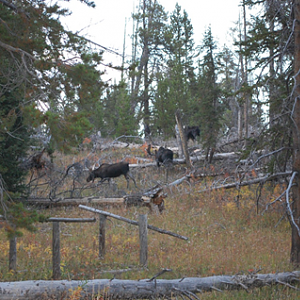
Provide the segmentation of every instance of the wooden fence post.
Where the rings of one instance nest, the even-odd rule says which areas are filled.
[[[100,214],[99,219],[99,258],[104,258],[105,254],[105,230],[106,220],[106,216],[102,214]]]
[[[53,248],[53,278],[54,280],[58,280],[61,278],[60,259],[60,226],[59,222],[53,222]]]
[[[17,252],[17,241],[16,237],[14,237],[9,240],[9,270],[17,271],[16,270]]]
[[[53,268],[53,278],[54,280],[61,279],[61,274],[60,263],[61,259],[60,252],[60,227],[59,222],[65,222],[69,223],[74,222],[94,222],[97,220],[94,218],[50,218],[46,221],[48,222],[52,222],[53,223],[53,227],[52,238],[53,236],[52,243],[52,252],[53,258],[52,256]]]
[[[147,266],[148,254],[148,248],[147,223],[147,214],[143,215],[139,215],[139,231],[140,249],[140,264],[143,266]]]

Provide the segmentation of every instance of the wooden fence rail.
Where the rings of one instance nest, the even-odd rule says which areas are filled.
[[[139,224],[137,221],[131,220],[118,215],[97,209],[90,207],[82,205],[79,205],[78,207],[86,210],[107,216],[126,222],[131,224],[134,225],[138,226]],[[147,227],[148,229],[156,231],[160,233],[170,235],[177,238],[185,240],[188,240],[188,237],[183,236],[157,227],[151,225],[147,225]]]

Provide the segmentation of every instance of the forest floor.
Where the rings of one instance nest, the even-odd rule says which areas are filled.
[[[196,162],[195,166],[199,173],[212,174],[217,171],[222,176],[189,177],[177,185],[168,185],[176,180],[185,176],[187,172],[184,164],[177,164],[170,168],[152,166],[132,169],[138,188],[131,182],[128,190],[124,177],[115,178],[113,183],[87,183],[86,157],[92,162],[116,161],[125,159],[131,163],[142,161],[153,162],[153,157],[147,157],[144,147],[103,150],[92,154],[86,150],[75,155],[57,155],[54,162],[58,171],[54,177],[64,178],[67,167],[79,161],[82,166],[80,173],[74,169],[64,180],[57,179],[53,186],[57,197],[74,196],[121,197],[125,195],[141,193],[158,185],[162,187],[166,195],[165,202],[165,209],[162,214],[152,212],[146,207],[127,207],[120,205],[95,207],[137,221],[140,214],[148,214],[148,224],[188,237],[187,241],[149,230],[148,235],[148,267],[140,267],[139,262],[139,236],[138,227],[110,218],[106,221],[106,255],[100,259],[98,241],[99,223],[61,223],[61,267],[62,279],[84,280],[106,278],[134,279],[151,278],[163,269],[171,269],[161,278],[203,277],[217,275],[247,274],[252,272],[271,273],[293,271],[294,267],[290,264],[291,230],[286,214],[284,200],[272,202],[283,193],[286,188],[285,182],[268,182],[260,189],[260,185],[253,185],[236,188],[214,190],[210,188],[230,179],[229,174],[214,162],[209,166],[203,162]],[[24,232],[23,236],[17,239],[17,272],[8,271],[8,257],[9,247],[4,230],[0,231],[0,277],[0,281],[51,280],[52,274],[52,223],[38,223],[36,232]],[[298,291],[286,286],[273,286],[249,291],[212,292],[200,295],[202,299],[299,299],[300,295]],[[83,210],[75,206],[61,207],[37,208],[40,213],[50,217],[98,218],[97,214]],[[53,176],[46,171],[34,172],[31,178],[32,190],[32,197],[44,197],[49,194],[49,188],[44,182],[53,182]],[[256,173],[250,170],[250,176],[255,177]],[[68,191],[65,195],[62,190]]]

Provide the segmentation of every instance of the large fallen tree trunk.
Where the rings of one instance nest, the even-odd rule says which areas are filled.
[[[213,159],[215,160],[232,159],[236,159],[236,161],[239,157],[236,153],[232,152],[230,153],[215,153]],[[129,167],[132,168],[145,168],[147,167],[156,166],[156,162],[148,162],[150,163],[138,164],[129,164]],[[202,161],[203,161],[207,158],[206,157],[205,155],[195,155],[190,157],[191,162]],[[179,159],[173,159],[173,163],[176,164],[185,164],[187,160],[178,158]]]
[[[167,195],[163,193],[163,188],[155,188],[140,194],[134,195],[127,195],[120,198],[113,198],[93,197],[71,198],[52,199],[46,198],[30,198],[26,200],[26,204],[36,205],[49,207],[62,206],[70,206],[72,205],[77,206],[81,204],[86,205],[86,204],[105,205],[114,205],[139,206],[145,206],[149,207],[152,212],[157,207],[158,211],[161,212],[164,210],[164,199]]]
[[[26,204],[36,205],[47,206],[70,206],[72,205],[77,206],[81,204],[90,204],[105,205],[120,204],[124,204],[124,197],[116,198],[112,198],[94,197],[90,196],[92,197],[72,198],[64,198],[54,199],[50,200],[49,198],[30,198],[26,199]]]
[[[69,299],[76,291],[76,299],[93,299],[97,297],[108,299],[152,299],[160,297],[168,297],[180,295],[182,299],[198,299],[197,293],[213,291],[214,290],[222,291],[227,290],[248,289],[279,284],[291,287],[291,283],[299,282],[300,274],[299,270],[294,272],[271,274],[257,274],[226,276],[213,276],[204,278],[192,277],[171,280],[161,279],[139,280],[140,281],[130,280],[107,279],[74,281],[63,280],[59,281],[42,281],[0,282],[0,298],[4,300],[19,299],[17,300],[46,299]],[[81,289],[80,298],[78,296],[79,287]]]

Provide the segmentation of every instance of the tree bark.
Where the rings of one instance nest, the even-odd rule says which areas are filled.
[[[292,232],[291,258],[291,262],[296,266],[300,266],[300,239],[298,231],[300,224],[300,138],[299,134],[300,126],[300,63],[300,0],[295,0],[294,5],[295,22],[294,35],[295,52],[294,57],[294,67],[295,85],[293,97],[294,101],[294,107],[292,116],[294,125],[292,131],[293,129],[293,172],[296,172],[295,183],[292,188],[292,195],[293,199],[292,206],[292,211],[295,222],[291,222]]]
[[[244,124],[245,134],[244,136],[247,140],[248,136],[248,121],[249,107],[248,109],[249,103],[249,95],[247,90],[245,90],[244,93]],[[247,42],[247,31],[246,12],[246,7],[245,0],[243,0],[243,22],[244,32],[244,36],[243,40],[246,45]],[[246,54],[244,58],[245,60],[243,74],[242,73],[244,85],[246,87],[248,84],[248,63],[247,56]]]
[[[77,299],[93,299],[97,297],[108,299],[154,299],[160,297],[172,297],[180,295],[182,299],[197,299],[195,295],[202,292],[245,289],[259,288],[265,286],[282,284],[291,287],[292,282],[298,282],[300,278],[300,272],[296,271],[291,273],[263,274],[256,274],[228,276],[227,275],[206,277],[207,278],[195,277],[190,277],[170,280],[160,279],[129,280],[105,279],[78,281],[60,280],[62,281],[42,281],[0,282],[0,296],[1,300],[7,300],[16,299],[20,300],[47,299],[59,299],[63,300],[72,298],[74,292],[78,290],[80,286],[82,290],[80,295]]]
[[[10,249],[9,247],[9,270],[16,271],[17,263],[17,242],[16,237],[14,237],[9,240]]]
[[[186,137],[185,137],[183,128],[181,120],[180,112],[177,110],[175,114],[175,117],[178,128],[181,141],[181,144],[183,148],[183,154],[184,154],[187,167],[188,168],[190,169],[192,166],[189,154],[188,152],[187,143]]]
[[[60,226],[59,222],[53,222],[53,235],[52,244],[53,254],[52,258],[53,270],[53,279],[56,280],[61,278],[61,273],[60,264],[61,260],[60,249]]]
[[[101,214],[100,213],[99,220],[99,258],[104,258],[106,250],[105,249],[106,231],[106,227],[105,229],[106,223],[106,219],[107,217]]]
[[[147,220],[147,215],[143,214],[145,215],[139,215],[139,230],[140,250],[140,265],[146,267],[148,262],[148,239]]]

